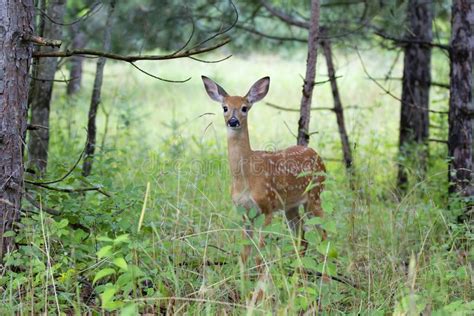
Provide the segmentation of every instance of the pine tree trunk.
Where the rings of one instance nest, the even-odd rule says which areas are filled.
[[[82,73],[84,57],[80,56],[72,56],[69,61],[70,65],[70,77],[69,75],[70,80],[67,86],[67,94],[72,95],[80,91],[82,80]],[[72,43],[72,49],[81,49],[85,47],[86,38],[84,33],[80,31],[80,24],[73,24],[72,31],[74,35]]]
[[[448,140],[448,152],[450,160],[449,169],[449,178],[450,182],[449,191],[450,194],[457,194],[462,197],[473,197],[474,193],[472,180],[473,165],[472,156],[472,128],[471,119],[473,115],[472,106],[472,89],[473,53],[474,35],[471,26],[474,22],[474,4],[468,0],[454,0],[452,7],[452,29],[450,59],[451,63],[450,78],[449,133]],[[462,220],[468,217],[472,217],[472,209],[470,215],[467,208],[465,216],[459,218]]]
[[[96,72],[88,117],[87,141],[85,149],[85,158],[83,164],[82,174],[87,177],[91,173],[96,144],[96,135],[97,131],[96,122],[97,111],[101,101],[101,93],[104,69],[106,61],[106,58],[102,57],[98,59]],[[106,52],[110,51],[111,45],[111,27],[112,17],[115,6],[115,0],[112,0],[110,4],[106,23],[104,33],[103,50]]]
[[[348,174],[352,185],[353,161],[352,152],[347,133],[345,125],[344,117],[344,113],[337,84],[337,82],[334,65],[332,57],[332,53],[331,44],[329,39],[325,39],[320,42],[326,61],[328,72],[334,103],[334,109],[338,126],[341,143],[345,165]]]
[[[406,168],[405,161],[410,160],[415,157],[415,167],[419,168],[421,179],[425,176],[428,153],[429,123],[429,96],[431,81],[431,46],[418,43],[407,43],[404,52],[404,65],[402,86],[400,128],[399,143],[399,154],[403,162],[399,164],[398,179],[397,183],[399,188],[402,192],[406,191],[408,182],[408,176]],[[408,31],[405,37],[409,40],[427,42],[432,42],[433,2],[424,0],[408,0],[407,12]]]
[[[309,131],[310,115],[311,105],[316,73],[317,49],[319,34],[319,28],[320,6],[319,0],[311,0],[311,13],[310,26],[308,38],[308,44],[307,59],[305,80],[303,86],[301,103],[300,108],[300,116],[298,126],[297,144],[300,145],[307,146],[310,138]]]
[[[55,75],[58,63],[58,58],[40,58],[36,63],[35,71],[33,75],[32,89],[30,98],[31,119],[30,124],[39,127],[31,131],[28,144],[28,162],[29,168],[34,168],[41,176],[45,172],[47,167],[49,140],[49,121],[51,100]],[[58,23],[62,23],[64,15],[66,0],[53,0],[48,2],[47,11],[47,15],[51,20],[47,19],[44,23],[44,37],[52,39],[61,39],[63,26]],[[55,48],[44,47],[39,50],[45,52],[55,50]]]
[[[0,262],[5,254],[14,247],[12,238],[4,237],[4,233],[13,229],[15,222],[19,219],[23,186],[23,166],[22,147],[27,124],[27,108],[29,84],[28,76],[32,52],[32,48],[30,44],[22,40],[22,34],[33,34],[34,5],[32,0],[14,1],[2,1],[0,3]]]

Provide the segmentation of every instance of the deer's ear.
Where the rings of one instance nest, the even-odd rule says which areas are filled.
[[[211,99],[218,102],[223,103],[224,99],[224,98],[228,96],[227,92],[224,89],[209,78],[205,76],[201,76],[204,84],[205,89],[207,93]]]
[[[271,79],[267,76],[258,80],[258,81],[254,83],[248,92],[245,97],[246,98],[248,103],[252,104],[261,100],[265,97],[269,90],[270,80]]]

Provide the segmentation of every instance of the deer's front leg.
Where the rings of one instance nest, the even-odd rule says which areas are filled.
[[[247,239],[251,240],[253,237],[253,229],[254,229],[252,220],[248,220],[247,216],[243,216],[243,220],[244,224],[242,236],[243,236],[243,239]],[[241,259],[244,265],[247,261],[251,253],[252,245],[250,244],[245,244],[241,252]]]
[[[263,261],[263,255],[261,251],[265,245],[265,238],[264,240],[265,235],[263,231],[270,224],[272,220],[272,215],[271,213],[267,213],[263,216],[265,216],[264,223],[263,223],[261,231],[259,233],[259,241],[258,248],[259,246],[259,251],[258,255],[256,259],[256,264],[257,268],[260,273],[262,272],[264,267],[262,263]]]

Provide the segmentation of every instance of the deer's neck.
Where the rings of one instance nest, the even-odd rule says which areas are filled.
[[[233,182],[245,182],[249,174],[250,170],[250,160],[252,155],[252,151],[250,146],[248,130],[246,126],[243,126],[241,130],[232,130],[228,129],[228,155],[231,173],[232,174]]]

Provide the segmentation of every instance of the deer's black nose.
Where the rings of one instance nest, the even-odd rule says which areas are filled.
[[[228,121],[228,126],[231,127],[238,127],[240,126],[240,122],[239,121],[236,117],[232,116]]]

